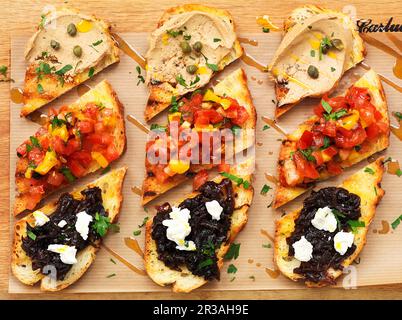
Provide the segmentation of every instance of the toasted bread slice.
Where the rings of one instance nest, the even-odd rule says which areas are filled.
[[[363,75],[354,85],[356,87],[368,88],[371,98],[371,102],[381,114],[384,122],[389,123],[388,109],[385,94],[379,77],[374,70],[370,70]],[[291,153],[297,150],[297,142],[301,137],[305,130],[310,130],[319,117],[313,116],[301,125],[282,142],[278,164],[278,173],[287,171],[283,163],[287,159],[291,158]],[[370,143],[368,148],[363,151],[357,152],[354,150],[347,160],[345,160],[340,163],[342,168],[347,168],[367,158],[372,155],[385,149],[389,146],[389,134],[381,134],[378,139]],[[274,208],[277,208],[296,198],[308,190],[308,187],[291,187],[283,186],[279,183],[277,187],[274,202]],[[332,176],[326,171],[320,172],[320,178],[317,180],[324,180]]]
[[[384,170],[383,158],[380,158],[366,167],[372,169],[375,174],[369,174],[363,169],[347,178],[340,186],[350,192],[359,196],[361,200],[361,216],[359,220],[365,222],[365,227],[358,227],[354,239],[354,243],[356,246],[356,250],[342,262],[342,266],[346,268],[357,258],[366,242],[366,239],[369,227],[374,217],[376,208],[384,195],[384,191],[381,187],[381,181],[383,176]],[[303,281],[303,276],[296,274],[292,271],[300,265],[300,261],[288,256],[289,247],[286,240],[293,232],[295,227],[295,221],[301,213],[301,208],[295,211],[286,215],[276,222],[276,228],[274,248],[274,260],[282,274],[294,281]],[[337,270],[330,268],[327,273],[328,279],[334,280],[342,274],[342,270]],[[306,285],[309,287],[319,287],[327,285],[329,282],[323,282],[315,283],[307,280]]]
[[[240,105],[245,107],[249,115],[248,120],[242,125],[242,129],[246,129],[255,130],[256,122],[256,110],[253,104],[251,95],[247,85],[247,77],[243,69],[239,68],[221,81],[213,88],[217,95],[230,97],[238,101]],[[146,176],[143,182],[142,191],[142,205],[146,204],[160,195],[166,192],[185,181],[191,176],[204,169],[209,170],[215,167],[211,164],[194,164],[186,174],[178,174],[174,176],[165,183],[158,183],[156,177],[147,175]],[[242,137],[242,143],[234,146],[233,151],[236,154],[253,146],[255,142],[255,136],[252,134],[244,134]]]
[[[236,37],[233,17],[225,10],[218,9],[196,4],[187,4],[168,9],[163,15],[157,25],[157,29],[152,33],[151,37],[165,28],[174,19],[187,13],[200,13],[206,15],[211,15],[215,19],[227,27],[230,31],[230,37],[234,39],[232,46],[228,54],[216,63],[218,69],[214,71],[207,68],[203,67],[203,72],[199,73],[200,81],[185,90],[185,93],[194,91],[207,84],[217,70],[218,71],[222,70],[228,65],[243,55],[243,50],[239,42]],[[144,115],[147,122],[170,105],[172,97],[175,96],[177,99],[184,94],[178,93],[176,88],[172,86],[171,81],[152,81],[152,72],[148,69],[146,81],[150,91]],[[151,48],[151,45],[147,55],[148,68],[150,68],[149,64]],[[186,33],[191,35],[194,30],[187,28]],[[163,45],[168,45],[167,38]],[[175,71],[175,75],[179,73],[176,69]],[[190,38],[189,42],[194,41],[194,36],[192,41]],[[222,43],[226,40],[221,39]]]
[[[124,118],[124,108],[110,84],[105,80],[98,84],[92,89],[79,98],[76,102],[67,107],[67,109],[79,113],[82,108],[88,103],[101,103],[104,107],[112,110],[115,121],[113,125],[113,132],[114,144],[119,157],[123,152],[125,148],[126,140]],[[27,205],[30,199],[29,192],[26,191],[25,176],[24,168],[25,170],[28,160],[25,158],[18,158],[17,163],[15,177],[16,175],[16,188],[18,192],[15,199],[14,210],[15,215],[19,214],[28,209]],[[97,161],[93,160],[87,169],[86,175],[102,168]],[[54,191],[65,185],[64,183],[59,187],[55,188],[51,188],[41,195],[41,200]]]
[[[159,260],[155,241],[152,238],[152,226],[153,220],[149,219],[146,225],[145,246],[144,261],[146,270],[150,278],[156,283],[161,286],[173,285],[172,291],[177,292],[182,292],[187,293],[199,288],[208,282],[202,277],[193,275],[185,266],[181,271],[172,270],[166,266],[163,262]],[[247,212],[251,204],[254,192],[251,186],[247,189],[232,182],[233,186],[233,192],[238,195],[235,199],[235,209],[233,213],[227,242],[222,244],[217,252],[218,264],[220,270],[223,265],[223,258],[239,232],[241,231],[247,222],[248,218]],[[230,173],[249,181],[253,178],[250,173],[250,166],[252,165],[248,160],[243,165],[232,169]],[[176,203],[180,204],[183,200],[194,197],[199,193],[193,192]],[[224,179],[221,175],[211,181],[218,183]]]
[[[275,114],[279,117],[299,103],[303,99],[307,97],[320,97],[325,93],[333,90],[337,85],[344,72],[354,67],[364,59],[365,53],[365,49],[364,44],[352,20],[345,14],[340,12],[311,5],[307,5],[293,10],[290,16],[285,20],[284,25],[285,36],[269,68],[275,80],[275,89],[277,102],[278,102]],[[297,62],[296,55],[302,54],[291,50],[286,46],[292,43],[291,40],[298,41],[300,34],[306,27],[307,22],[316,23],[322,17],[329,17],[329,21],[335,19],[339,19],[340,23],[349,33],[346,38],[350,40],[351,45],[345,53],[344,61],[339,61],[338,65],[329,72],[327,72],[321,68],[320,77],[326,76],[329,85],[326,85],[321,88],[315,85],[311,86],[298,82],[292,78],[290,82],[298,83],[301,94],[295,94],[293,98],[288,93],[293,90],[281,83],[280,78],[276,73],[274,65],[280,56],[285,55],[293,55]],[[305,53],[306,59],[318,59],[318,50],[313,58],[310,57],[310,49],[315,49],[319,42],[309,39],[311,48],[307,48]],[[314,60],[316,65],[322,62]],[[305,61],[302,57],[299,61]],[[319,41],[318,35],[315,35]]]
[[[119,50],[110,34],[111,25],[93,16],[81,14],[74,10],[62,9],[55,12],[50,12],[42,17],[42,21],[37,31],[29,41],[25,53],[25,58],[29,64],[26,71],[23,94],[23,107],[21,111],[21,116],[26,116],[82,83],[112,64],[119,61]],[[66,23],[75,22],[77,26],[82,21],[87,21],[86,30],[81,31],[79,26],[76,36],[70,37],[66,31]],[[74,45],[80,45],[82,49],[82,56],[74,58],[72,50]],[[50,40],[58,40],[60,47],[56,50],[50,46]],[[56,74],[59,70],[68,65],[72,67],[63,75]],[[48,66],[50,70],[43,69],[43,73],[38,71],[42,62]],[[74,39],[74,43],[66,43],[69,38]],[[64,55],[66,63],[59,61]]]
[[[41,291],[59,291],[75,283],[88,269],[95,259],[101,240],[100,240],[77,253],[77,261],[66,275],[63,280],[56,280],[49,276],[42,274],[39,269],[35,270],[32,269],[32,260],[26,254],[22,247],[22,239],[27,236],[27,223],[34,227],[35,219],[32,214],[30,214],[17,222],[14,231],[14,239],[11,265],[13,274],[18,280],[27,285],[33,285],[41,281]],[[123,167],[112,171],[104,175],[88,185],[81,187],[71,192],[74,198],[78,199],[82,198],[81,191],[91,187],[99,187],[102,191],[103,205],[108,214],[112,223],[114,223],[118,220],[119,212],[122,200],[122,185],[127,168]],[[49,216],[53,213],[56,208],[56,203],[50,203],[40,209],[43,213]]]

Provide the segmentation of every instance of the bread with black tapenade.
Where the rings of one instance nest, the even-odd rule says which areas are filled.
[[[62,195],[58,202],[48,204],[35,212],[40,211],[42,216],[47,216],[48,220],[41,226],[36,226],[37,220],[33,213],[18,221],[15,226],[13,250],[12,255],[12,272],[17,279],[27,285],[34,285],[41,280],[41,291],[59,291],[69,286],[78,280],[87,270],[94,261],[102,239],[108,228],[104,229],[102,225],[98,224],[99,229],[94,230],[93,224],[100,219],[99,215],[109,218],[109,226],[117,221],[122,200],[122,184],[127,168],[123,167],[106,174],[89,184],[73,191]],[[65,264],[57,253],[49,252],[44,248],[49,244],[58,244],[76,247],[76,264]],[[76,215],[78,211],[83,211],[92,216],[92,223],[88,225],[89,229],[85,241],[81,237],[75,225],[77,220]],[[42,241],[35,249],[35,241]],[[57,232],[59,227],[61,231]],[[63,236],[62,240],[59,236]]]
[[[247,212],[252,200],[253,192],[251,185],[238,185],[229,179],[221,176],[205,183],[199,190],[185,197],[183,201],[178,201],[178,208],[188,208],[192,214],[189,223],[193,228],[187,239],[193,241],[198,249],[194,251],[188,251],[182,252],[175,248],[176,244],[172,241],[168,240],[166,236],[166,228],[162,225],[163,221],[173,209],[167,202],[160,207],[156,216],[148,221],[146,225],[146,240],[144,260],[147,273],[155,283],[164,286],[172,284],[174,292],[189,292],[201,286],[214,279],[219,279],[219,271],[223,265],[223,258],[237,235],[245,225],[248,219]],[[217,221],[209,217],[204,207],[205,201],[217,200],[223,207],[221,220]],[[251,174],[232,169],[230,173],[250,183]],[[215,228],[216,232],[208,231]]]
[[[357,257],[365,244],[369,226],[374,217],[376,208],[384,194],[384,190],[380,187],[384,170],[383,157],[379,159],[347,178],[338,188],[332,187],[315,192],[305,200],[303,208],[286,215],[276,222],[276,227],[274,251],[274,260],[282,274],[294,281],[303,281],[309,287],[320,287],[337,283],[336,279],[342,274],[344,268],[348,267]],[[337,229],[333,232],[315,229],[311,222],[313,215],[324,205],[333,210],[337,210]],[[334,245],[334,235],[340,231],[349,232],[353,231],[354,235],[353,243],[343,255],[339,255],[335,250],[330,251]],[[294,257],[294,246],[295,240],[299,240],[303,235],[312,245],[312,258],[307,262],[301,262]],[[358,221],[358,223],[352,223],[348,221]]]

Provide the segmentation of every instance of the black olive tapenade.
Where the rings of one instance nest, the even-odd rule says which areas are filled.
[[[94,224],[96,212],[102,216],[107,216],[103,205],[101,188],[93,187],[82,191],[83,199],[81,200],[74,199],[72,195],[68,193],[61,195],[57,203],[57,207],[54,213],[49,216],[50,221],[42,226],[32,227],[27,222],[27,233],[31,232],[36,236],[35,240],[28,236],[22,239],[22,248],[32,260],[32,266],[33,270],[39,269],[44,273],[44,267],[51,265],[55,267],[57,271],[57,279],[62,280],[73,265],[63,263],[60,258],[59,254],[47,250],[50,244],[59,244],[71,246],[75,246],[78,252],[86,247],[90,244],[94,244],[100,237],[94,228],[90,227]],[[89,227],[88,239],[84,240],[75,228],[75,223],[77,219],[76,214],[83,211],[94,218]],[[65,220],[67,224],[62,228],[58,226],[59,222]]]
[[[338,270],[342,270],[342,262],[355,251],[356,247],[354,244],[348,249],[344,255],[340,255],[334,248],[333,240],[336,233],[340,231],[350,232],[351,229],[348,223],[349,220],[358,220],[361,215],[360,208],[360,197],[342,188],[330,187],[322,189],[316,192],[314,190],[309,197],[304,200],[303,207],[299,217],[295,220],[295,230],[287,240],[289,247],[289,256],[294,256],[293,244],[303,236],[312,244],[313,248],[312,260],[305,262],[301,262],[300,266],[294,269],[294,273],[303,275],[306,280],[314,282],[326,282],[333,283],[332,279],[328,278],[327,271],[330,267]],[[338,227],[333,233],[315,228],[311,223],[318,209],[328,207],[337,213],[336,217],[338,221]]]
[[[231,223],[231,219],[234,209],[234,197],[232,183],[229,179],[223,179],[219,184],[212,181],[208,181],[198,189],[200,193],[196,197],[184,200],[178,207],[182,209],[187,208],[190,212],[190,216],[189,223],[191,227],[191,232],[186,238],[186,240],[192,240],[196,246],[196,251],[184,251],[176,249],[176,243],[168,239],[166,235],[167,227],[163,225],[163,221],[169,219],[169,213],[173,210],[168,202],[157,208],[157,215],[153,218],[152,233],[152,237],[156,243],[158,255],[158,259],[164,262],[166,266],[172,269],[180,271],[182,266],[186,266],[194,275],[201,276],[207,280],[220,279],[220,274],[217,262],[216,250],[223,243],[227,241]],[[208,212],[204,203],[214,200],[218,201],[223,210],[219,220],[214,220]]]

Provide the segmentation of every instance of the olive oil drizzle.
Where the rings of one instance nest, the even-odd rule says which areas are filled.
[[[130,45],[118,35],[116,33],[112,33],[113,38],[116,42],[118,46],[124,53],[130,57],[135,61],[142,67],[140,68],[146,69],[146,59],[137,51]]]
[[[22,89],[17,87],[13,87],[10,91],[10,97],[12,102],[16,104],[22,104],[23,102],[23,91]]]
[[[113,250],[109,248],[104,244],[101,245],[105,248],[106,252],[107,251],[114,257],[126,266],[131,270],[136,273],[140,275],[146,276],[147,275],[146,271],[139,268],[135,266],[129,262],[124,258],[118,254]]]
[[[135,239],[129,237],[125,237],[124,240],[126,246],[131,249],[135,252],[142,258],[144,258],[144,254],[142,250],[139,245],[138,241]]]

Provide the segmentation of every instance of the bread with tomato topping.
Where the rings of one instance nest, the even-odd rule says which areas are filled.
[[[34,135],[30,137],[17,148],[17,160],[15,176],[15,183],[17,192],[14,205],[14,215],[19,214],[26,210],[33,210],[41,200],[51,193],[88,174],[103,168],[107,168],[111,162],[119,158],[124,151],[126,142],[123,107],[111,85],[105,79],[82,96],[74,103],[68,106],[63,106],[57,110],[53,109],[45,123]]]
[[[299,217],[301,213],[301,209],[296,210],[284,216],[276,222],[276,228],[274,246],[274,261],[283,275],[294,281],[302,281],[309,287],[321,287],[335,282],[336,279],[342,275],[344,269],[351,265],[361,252],[365,244],[369,227],[374,218],[377,207],[385,193],[381,187],[381,183],[384,171],[384,158],[382,157],[345,179],[339,187],[344,189],[360,197],[360,209],[361,215],[358,220],[364,223],[364,226],[356,228],[353,242],[356,247],[353,253],[344,259],[341,263],[342,269],[335,269],[331,267],[327,270],[325,279],[318,282],[306,281],[302,275],[294,272],[294,269],[300,267],[300,261],[293,257],[289,257],[289,247],[287,240],[295,230],[295,222]]]
[[[209,99],[214,99],[216,102],[204,101],[201,104],[206,105],[213,103],[219,105],[216,101],[222,101],[227,102],[229,98],[235,100],[237,106],[247,113],[245,120],[238,127],[244,130],[241,139],[241,143],[235,145],[231,153],[236,154],[253,146],[255,142],[256,111],[252,101],[251,95],[247,85],[247,77],[243,69],[238,69],[226,77],[210,90],[205,91],[204,100],[207,94]],[[149,170],[150,166],[147,157],[146,162],[146,175],[143,182],[142,189],[142,204],[144,205],[164,193],[187,180],[203,170],[210,170],[217,165],[212,164],[190,164],[190,167],[183,173],[172,174],[162,182],[157,176],[159,171],[153,170]],[[222,150],[222,157],[229,156],[229,150]],[[168,115],[170,119],[175,116],[175,112]],[[213,130],[213,124],[207,126]],[[184,113],[183,111],[179,117],[183,117]],[[234,124],[231,124],[229,128],[233,128]],[[164,171],[158,174],[165,175]],[[191,124],[191,125],[194,130],[194,124]]]
[[[279,180],[273,206],[277,208],[296,198],[314,186],[319,181],[325,180],[332,176],[340,174],[344,168],[350,167],[378,152],[386,149],[389,145],[389,118],[386,97],[379,77],[373,69],[365,73],[351,88],[356,88],[356,94],[367,91],[371,108],[375,108],[374,112],[368,112],[364,107],[359,111],[350,107],[348,113],[336,120],[325,122],[323,132],[327,131],[326,125],[330,122],[336,132],[336,137],[329,147],[322,145],[312,153],[304,155],[300,153],[300,147],[308,134],[313,135],[313,145],[316,138],[314,129],[322,121],[318,115],[313,116],[303,123],[283,140],[279,154],[278,167]],[[364,117],[374,117],[371,124],[364,128]],[[322,117],[329,116],[322,106],[318,105],[315,110],[321,110]],[[335,105],[339,98],[324,98]],[[359,141],[364,138],[362,145],[353,146],[353,140]],[[347,137],[349,132],[352,137]],[[322,133],[321,138],[326,135]]]

